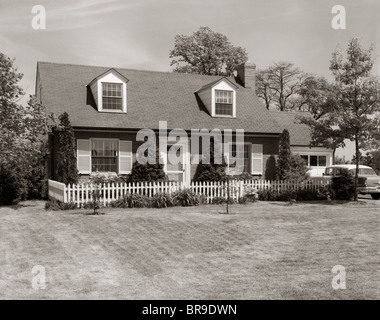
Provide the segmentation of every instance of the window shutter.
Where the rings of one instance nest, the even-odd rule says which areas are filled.
[[[252,144],[251,147],[252,152],[251,153],[251,164],[252,162],[251,170],[251,174],[256,175],[262,175],[263,173],[263,145],[261,144]]]
[[[132,142],[130,141],[119,141],[119,174],[128,174],[131,172],[132,166]]]
[[[77,141],[77,164],[78,170],[80,174],[90,174],[91,172],[91,140],[79,139]]]

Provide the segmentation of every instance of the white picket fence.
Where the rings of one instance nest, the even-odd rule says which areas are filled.
[[[250,188],[261,190],[269,189],[277,191],[307,189],[315,189],[322,188],[328,185],[329,181],[321,179],[319,180],[288,181],[252,180],[239,180],[241,181],[232,180],[228,183],[218,182],[193,182],[187,186],[179,182],[134,183],[108,183],[98,188],[100,195],[100,201],[105,207],[111,202],[133,193],[142,194],[151,197],[158,193],[171,193],[188,188],[197,194],[205,195],[207,203],[211,203],[215,198],[226,198],[229,192],[231,198],[237,200],[245,195],[246,191]],[[92,201],[92,193],[95,189],[95,185],[91,184],[70,184],[66,186],[65,184],[51,180],[48,181],[50,199],[55,199],[65,203],[70,202],[76,203],[78,207],[85,203]]]

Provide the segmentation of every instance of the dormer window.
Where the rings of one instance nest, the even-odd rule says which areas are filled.
[[[215,90],[215,115],[218,116],[220,115],[225,116],[233,116],[233,91],[221,90]]]
[[[201,100],[212,117],[218,117],[235,118],[237,113],[236,100],[236,92],[239,87],[237,85],[227,78],[224,77],[215,81],[205,85],[199,89],[195,92]]]
[[[122,91],[122,84],[114,83],[102,83],[102,106],[104,110],[122,110],[122,104],[123,100]]]
[[[111,69],[106,72],[93,79],[89,85],[95,101],[98,112],[104,112],[127,113],[127,84],[129,80],[124,76],[115,70]]]

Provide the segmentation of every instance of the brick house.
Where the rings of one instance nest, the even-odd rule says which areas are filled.
[[[270,159],[274,159],[278,154],[279,136],[283,129],[269,110],[260,102],[255,93],[255,66],[249,62],[238,67],[236,77],[209,76],[203,75],[160,72],[43,62],[38,62],[36,78],[36,96],[46,106],[48,113],[52,112],[58,115],[66,111],[73,127],[77,145],[77,157],[79,174],[85,179],[93,172],[114,172],[121,175],[130,173],[136,158],[136,150],[143,142],[136,140],[136,133],[144,127],[159,132],[159,121],[166,121],[168,131],[175,128],[182,128],[190,135],[191,129],[221,129],[244,130],[244,171],[258,178],[263,178],[273,173],[273,165],[269,165]],[[175,166],[165,164],[165,170],[171,180],[182,181],[186,184],[191,181],[195,173],[197,165],[192,163],[190,156],[190,144],[184,156],[188,160]],[[49,138],[50,157],[48,170],[51,180],[55,177],[56,135],[53,131]]]

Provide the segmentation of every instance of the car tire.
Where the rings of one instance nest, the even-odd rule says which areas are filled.
[[[374,193],[376,194],[371,194],[371,197],[375,200],[379,200],[380,198],[380,193]]]

